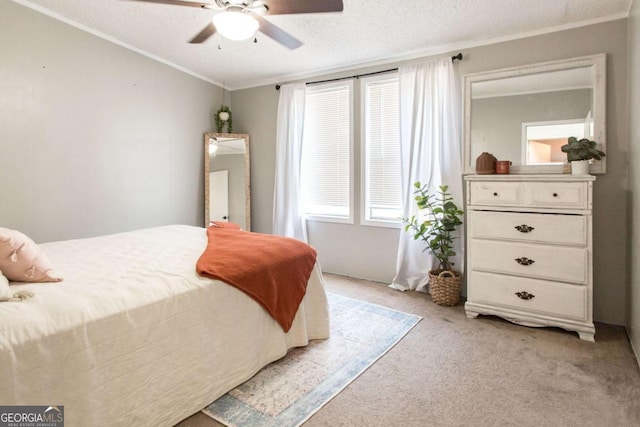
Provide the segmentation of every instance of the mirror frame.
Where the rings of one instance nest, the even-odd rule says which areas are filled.
[[[251,231],[250,180],[250,145],[249,134],[240,134],[218,133],[209,132],[204,134],[204,191],[205,195],[204,199],[205,215],[205,229],[210,225],[209,178],[211,157],[209,153],[209,142],[212,137],[216,137],[244,139],[245,151],[244,155],[245,183],[245,224],[240,224],[244,230]]]
[[[606,153],[606,53],[594,55],[507,68],[479,73],[464,75],[464,174],[475,174],[475,159],[471,159],[471,90],[473,82],[480,82],[540,73],[586,67],[593,67],[593,94],[592,109],[594,124],[594,132],[593,139],[598,142],[598,148]],[[510,174],[563,174],[563,164],[555,165],[511,165]],[[600,161],[594,160],[590,167],[590,174],[606,174],[606,156]]]

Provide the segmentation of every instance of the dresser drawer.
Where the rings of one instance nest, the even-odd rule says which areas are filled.
[[[582,210],[591,209],[591,203],[589,195],[590,182],[560,182],[494,181],[469,181],[469,203],[474,206],[501,207],[507,207],[511,206],[524,208],[567,209],[578,209]]]
[[[469,258],[470,270],[500,273],[582,284],[587,284],[588,249],[584,248],[494,241],[486,240],[471,239]]]
[[[470,192],[470,202],[472,205],[487,206],[520,206],[523,202],[523,183],[519,182],[494,182],[490,181],[482,182],[475,182],[470,182],[469,190]]]
[[[468,277],[469,287],[468,300],[478,303],[497,305],[542,314],[558,316],[579,320],[588,320],[588,291],[587,287],[560,283],[555,283],[532,279],[472,271]]]
[[[525,205],[530,207],[553,208],[576,209],[590,209],[588,197],[588,182],[526,182],[524,192],[524,201]]]
[[[473,238],[504,240],[583,246],[587,246],[587,217],[578,215],[546,214],[504,212],[488,211],[470,211],[467,216],[468,231]]]

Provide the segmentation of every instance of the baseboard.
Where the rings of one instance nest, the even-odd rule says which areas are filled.
[[[377,278],[360,277],[358,277],[362,275],[355,275],[347,274],[343,272],[335,272],[328,270],[322,269],[322,273],[324,274],[325,273],[343,277],[354,279],[367,281],[372,282],[389,285],[391,282],[391,280],[387,281],[376,279]]]
[[[639,369],[640,369],[640,348],[637,348],[634,342],[632,334],[629,327],[625,327],[632,351]],[[640,347],[640,343],[636,343],[639,345]]]

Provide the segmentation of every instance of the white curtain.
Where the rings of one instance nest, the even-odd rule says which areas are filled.
[[[429,186],[429,191],[437,190],[439,185],[448,185],[455,202],[461,209],[463,201],[459,120],[460,113],[458,99],[457,83],[451,59],[447,57],[440,60],[399,67],[400,93],[401,159],[401,173],[403,197],[403,216],[408,217],[418,214],[413,183],[418,181]],[[400,234],[396,272],[391,287],[400,290],[414,290],[425,291],[428,279],[428,271],[437,267],[438,260],[425,249],[423,240],[414,240],[413,236],[403,229]],[[461,270],[463,257],[463,240],[461,235],[456,241],[455,269]]]
[[[276,151],[276,162],[273,217],[273,234],[293,238],[307,242],[306,224],[302,215],[300,189],[301,160],[305,103],[305,84],[281,85],[280,90],[277,118]]]

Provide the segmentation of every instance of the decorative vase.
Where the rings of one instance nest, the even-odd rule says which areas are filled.
[[[589,161],[587,160],[582,160],[578,161],[571,161],[571,171],[572,175],[585,175],[589,174]]]
[[[501,160],[496,162],[496,174],[509,174],[510,172],[510,165],[513,163],[510,161]]]
[[[476,174],[494,174],[495,172],[497,159],[491,154],[487,152],[483,152],[476,160]]]

